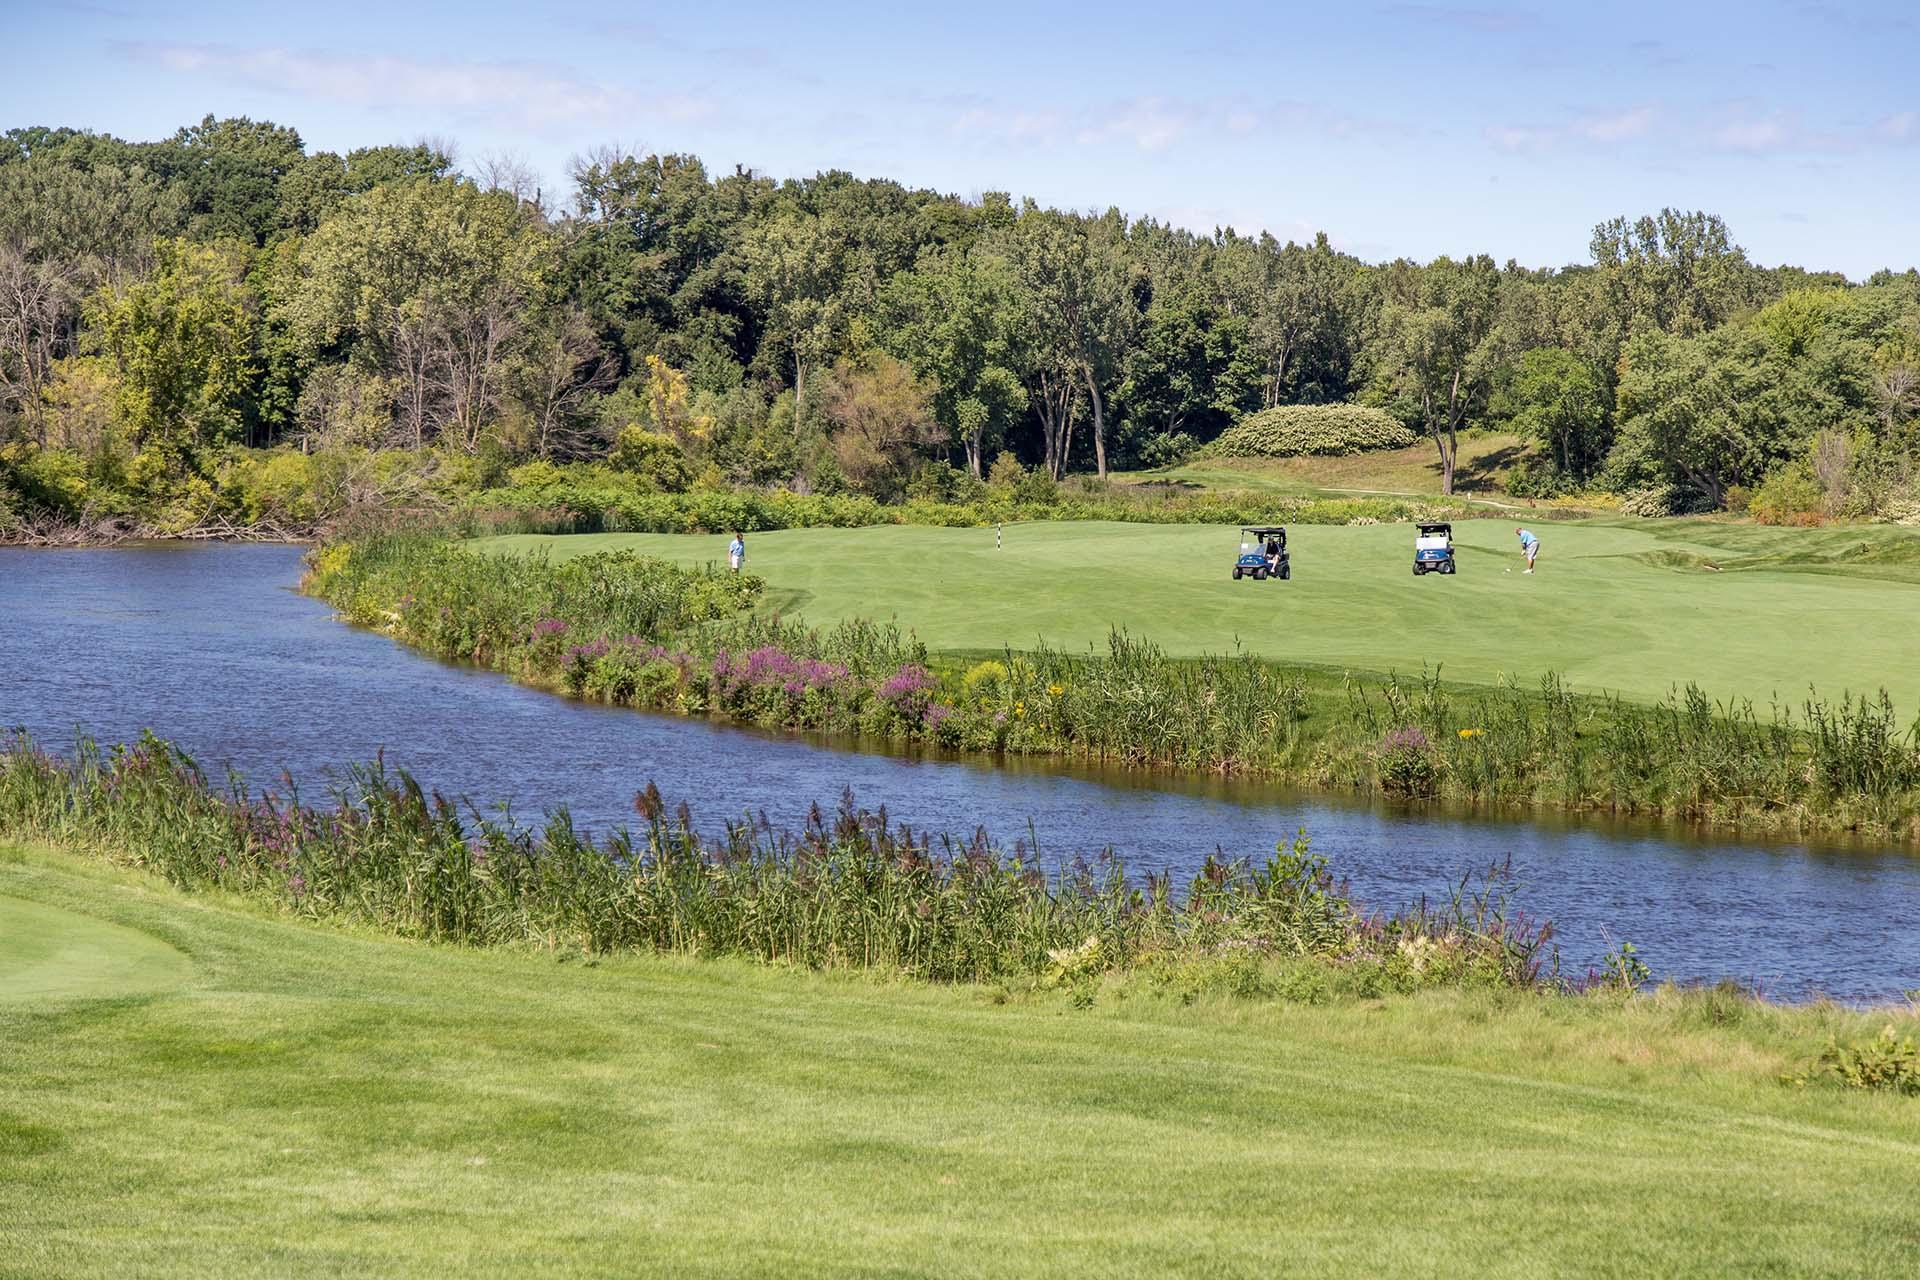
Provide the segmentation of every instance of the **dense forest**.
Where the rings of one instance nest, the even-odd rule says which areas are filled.
[[[1353,403],[1384,410],[1430,441],[1448,492],[1459,432],[1497,426],[1529,442],[1507,485],[1522,494],[1611,493],[1643,513],[1758,507],[1785,518],[1887,517],[1912,513],[1920,426],[1920,274],[1881,271],[1861,285],[1832,273],[1753,264],[1717,216],[1672,210],[1600,224],[1586,264],[1536,271],[1483,254],[1370,264],[1332,248],[1218,230],[1204,235],[1147,219],[1046,209],[997,191],[971,200],[834,171],[781,183],[744,169],[713,174],[696,157],[597,151],[576,159],[563,197],[541,192],[510,162],[462,174],[445,148],[428,144],[310,153],[291,127],[212,116],[155,143],[62,128],[17,128],[0,137],[0,520],[113,517],[183,529],[230,505],[235,486],[296,482],[312,457],[387,459],[379,484],[424,471],[495,485],[518,468],[593,463],[664,491],[735,487],[949,498],[998,470],[1051,477],[1157,467],[1184,457],[1248,415],[1277,405]]]

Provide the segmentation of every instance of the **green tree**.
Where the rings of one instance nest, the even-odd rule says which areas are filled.
[[[1723,505],[1728,487],[1755,484],[1771,470],[1809,448],[1816,434],[1832,428],[1846,435],[1869,420],[1864,408],[1849,405],[1834,387],[1819,384],[1807,369],[1771,343],[1762,328],[1736,325],[1694,339],[1683,339],[1652,331],[1635,336],[1625,350],[1619,387],[1620,440],[1609,463],[1618,483],[1644,479],[1687,487],[1713,506]]]
[[[158,457],[170,471],[188,468],[201,448],[240,439],[257,370],[253,362],[255,321],[244,282],[245,254],[239,248],[168,239],[156,243],[154,268],[147,276],[120,287],[103,287],[90,298],[86,308],[90,339],[111,359],[119,375],[118,417],[135,448]]]
[[[297,130],[244,117],[221,119],[208,115],[197,125],[182,128],[171,138],[148,149],[149,164],[181,190],[187,201],[191,232],[199,239],[232,238],[260,244],[277,228],[280,180],[304,161],[304,146]]]
[[[1505,395],[1513,427],[1544,446],[1554,475],[1577,484],[1589,480],[1604,459],[1610,443],[1604,387],[1592,367],[1571,352],[1556,348],[1537,348],[1523,354]]]
[[[851,254],[846,229],[834,221],[789,209],[750,228],[742,245],[749,294],[763,311],[769,336],[786,350],[793,376],[797,430],[807,411],[807,375],[814,366],[830,358],[839,347],[850,312],[844,288]]]
[[[1716,327],[1757,301],[1756,272],[1720,217],[1702,212],[1668,210],[1630,222],[1622,216],[1596,226],[1590,244],[1592,256],[1610,286],[1613,309],[1624,331],[1649,327],[1680,336],[1692,336]]]
[[[513,388],[517,362],[523,360],[546,308],[552,304],[558,253],[557,241],[535,215],[507,192],[483,192],[469,182],[448,180],[377,187],[344,203],[300,248],[296,287],[276,300],[275,315],[304,359],[316,362],[346,357],[365,373],[397,378],[396,416],[400,437],[416,445],[441,438],[473,452]]]
[[[1439,457],[1443,493],[1452,494],[1457,456],[1457,433],[1469,415],[1484,405],[1498,356],[1495,331],[1499,302],[1499,275],[1491,259],[1482,255],[1457,262],[1443,256],[1424,268],[1400,263],[1381,313],[1376,373],[1378,391],[1408,419],[1418,423],[1435,444]]]
[[[993,240],[994,251],[1008,263],[1020,285],[1022,305],[1029,322],[1027,379],[1041,420],[1046,466],[1055,479],[1064,477],[1071,455],[1073,425],[1083,393],[1093,414],[1092,433],[1097,473],[1106,478],[1106,398],[1121,375],[1124,359],[1139,319],[1132,292],[1137,268],[1127,252],[1125,221],[1116,210],[1090,221],[1029,205],[1014,223]]]
[[[103,165],[85,170],[56,157],[35,155],[0,167],[0,239],[30,260],[72,263],[97,278],[118,278],[143,271],[150,260],[154,238],[176,234],[185,227],[186,197],[143,168]]]
[[[443,152],[423,142],[412,146],[381,146],[354,150],[344,157],[334,152],[321,152],[301,158],[280,177],[275,188],[275,207],[272,223],[277,232],[308,235],[349,198],[381,185],[397,185],[416,180],[448,177],[453,161]]]
[[[931,389],[904,363],[882,352],[873,352],[858,360],[841,360],[826,377],[823,399],[824,414],[832,425],[831,444],[841,473],[860,490],[886,500],[898,497],[920,451],[943,440],[944,433],[933,412]]]
[[[1022,358],[1019,349],[1023,324],[1017,287],[1002,263],[986,255],[971,255],[951,249],[935,249],[924,255],[918,269],[896,275],[887,290],[882,331],[887,347],[931,383],[934,416],[963,451],[969,473],[981,478],[986,454],[1000,441],[1026,408],[1026,394],[1016,371]]]

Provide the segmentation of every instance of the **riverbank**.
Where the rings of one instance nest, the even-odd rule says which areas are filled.
[[[440,658],[486,665],[528,683],[604,703],[1001,754],[1062,756],[1267,777],[1342,791],[1677,818],[1730,830],[1860,833],[1890,842],[1920,839],[1920,750],[1886,698],[1776,705],[1763,714],[1748,702],[1717,702],[1694,685],[1656,705],[1576,694],[1552,671],[1531,689],[1444,683],[1432,669],[1412,681],[1279,665],[1248,656],[1176,658],[1142,638],[1114,632],[1103,656],[1074,654],[1044,644],[991,657],[940,656],[894,626],[851,619],[820,629],[782,620],[762,607],[769,590],[761,579],[618,551],[549,560],[542,555],[494,554],[423,535],[334,544],[316,555],[306,588],[356,623],[379,628]],[[675,611],[728,590],[733,609],[676,621]],[[1248,590],[1278,593],[1289,584],[1260,584]]]
[[[1,1247],[24,1274],[254,1272],[519,1275],[563,1257],[568,1270],[724,1275],[889,1271],[1001,1276],[1297,1269],[1354,1276],[1425,1269],[1477,1274],[1904,1275],[1916,1224],[1906,1175],[1920,1149],[1920,1110],[1899,1097],[1777,1082],[1815,1058],[1830,1037],[1872,1038],[1886,1017],[1761,1005],[1706,990],[1598,1000],[1454,988],[1386,998],[1276,1002],[1135,980],[1078,1009],[1069,991],[926,985],[715,960],[420,945],[342,922],[309,923],[223,892],[186,894],[149,875],[32,846],[0,853],[0,908],[54,918],[57,937],[109,937],[171,954],[163,981],[134,992],[59,990],[0,1000]],[[0,934],[0,976],[26,962],[12,928]]]

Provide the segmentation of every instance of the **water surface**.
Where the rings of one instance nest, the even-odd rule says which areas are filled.
[[[1032,832],[1049,859],[1114,847],[1134,869],[1190,873],[1209,851],[1258,856],[1303,826],[1368,904],[1388,908],[1440,891],[1472,868],[1512,858],[1524,907],[1557,922],[1564,967],[1583,972],[1617,939],[1631,939],[1657,974],[1684,979],[1734,978],[1786,998],[1822,992],[1848,999],[1893,999],[1920,982],[1920,859],[1903,852],[1798,843],[1706,839],[1685,830],[1561,819],[1529,820],[1348,802],[1257,784],[1124,771],[846,751],[819,741],[571,702],[416,655],[384,637],[338,623],[325,605],[296,594],[301,549],[287,546],[174,544],[91,550],[0,549],[0,726],[25,728],[56,749],[81,728],[112,742],[154,727],[216,770],[230,764],[258,783],[275,783],[284,769],[312,793],[343,765],[384,751],[428,786],[532,819],[560,804],[596,831],[630,820],[634,793],[650,779],[709,822],[761,811],[776,825],[798,825],[811,805],[832,806],[844,790],[916,827],[966,834],[981,823],[1007,844]]]

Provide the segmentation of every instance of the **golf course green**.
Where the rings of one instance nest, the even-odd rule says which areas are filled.
[[[1230,579],[1238,533],[1231,528],[1084,522],[1009,526],[997,548],[995,529],[899,526],[775,531],[747,535],[749,569],[767,579],[771,603],[815,623],[856,616],[896,620],[939,652],[1029,648],[1038,639],[1069,647],[1104,646],[1110,628],[1122,627],[1179,655],[1243,650],[1276,660],[1360,671],[1417,673],[1424,664],[1442,664],[1448,680],[1488,683],[1558,671],[1577,689],[1655,701],[1691,681],[1713,696],[1801,702],[1812,685],[1824,698],[1888,689],[1904,717],[1920,709],[1920,665],[1912,661],[1920,625],[1920,530],[1877,526],[1804,531],[1695,520],[1568,522],[1507,519],[1457,522],[1458,575],[1414,577],[1411,526],[1298,526],[1290,532],[1295,575],[1289,583]],[[488,538],[483,547],[546,551],[556,558],[624,547],[690,564],[724,561],[727,536],[612,534]],[[1513,528],[1523,522],[1541,537],[1539,572],[1525,576]]]
[[[0,856],[0,940],[30,933],[0,950],[0,990],[35,956],[34,921],[61,920],[136,970],[154,963],[154,939],[191,962],[172,987],[139,995],[53,982],[0,1003],[0,1268],[8,1275],[171,1274],[1043,1275],[1056,1274],[1907,1275],[1920,1233],[1910,1174],[1920,1153],[1920,1113],[1909,1100],[1776,1083],[1816,1054],[1830,1032],[1869,1035],[1879,1022],[1831,1008],[1777,1009],[1703,992],[1626,1001],[1454,989],[1416,997],[1306,1005],[1202,995],[1190,1003],[1139,978],[1081,1010],[1058,992],[911,985],[725,962],[440,948],[290,919],[227,898],[187,898],[156,879],[37,848]]]

